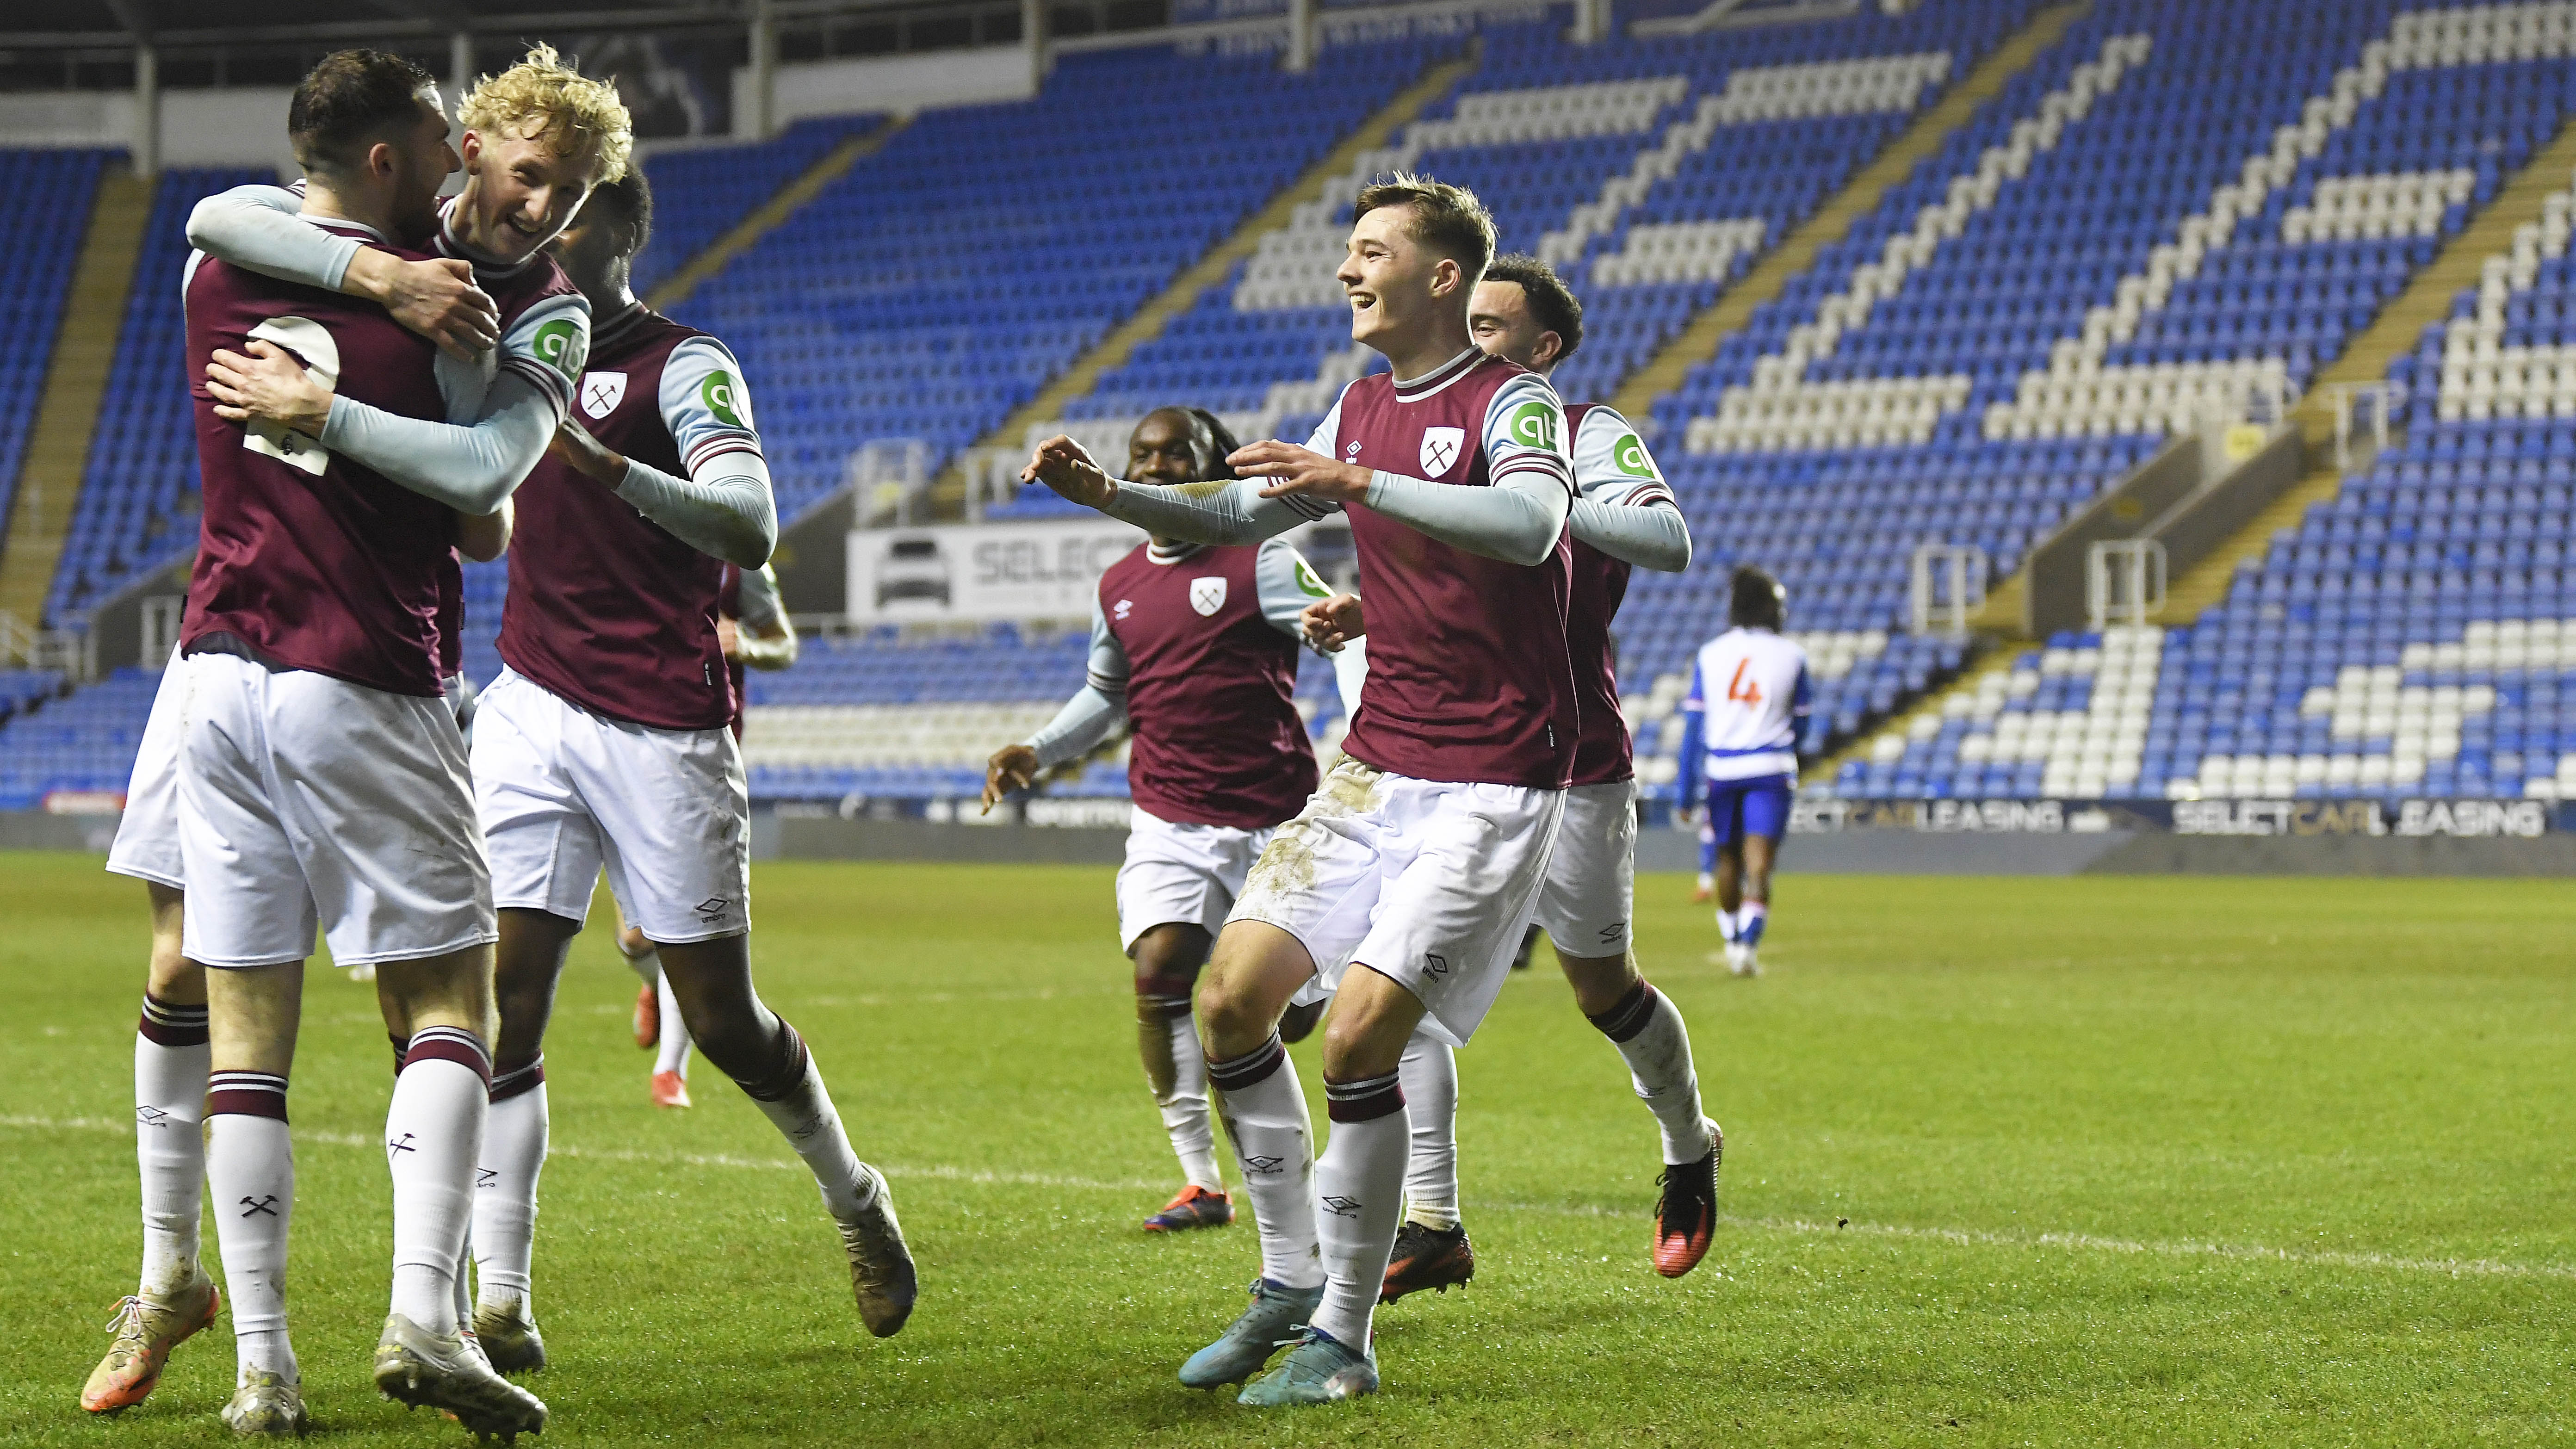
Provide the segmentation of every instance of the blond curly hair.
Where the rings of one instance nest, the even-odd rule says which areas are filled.
[[[520,62],[497,75],[482,76],[460,106],[459,120],[464,129],[484,134],[549,139],[566,154],[591,153],[599,162],[598,184],[614,183],[626,175],[633,145],[632,117],[610,83],[583,76],[549,44],[539,43]]]

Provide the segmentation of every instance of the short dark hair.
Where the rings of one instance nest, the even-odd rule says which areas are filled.
[[[1483,281],[1515,284],[1522,289],[1533,314],[1544,330],[1558,333],[1562,344],[1554,361],[1560,363],[1574,355],[1583,338],[1583,306],[1548,262],[1527,254],[1515,253],[1496,257],[1484,271]]]
[[[613,217],[631,231],[633,238],[628,255],[640,254],[650,239],[654,208],[652,189],[641,167],[630,166],[619,179],[596,186],[587,199],[586,206],[606,207]]]
[[[1354,221],[1379,208],[1410,207],[1411,218],[1407,233],[1458,262],[1470,287],[1483,278],[1496,250],[1497,229],[1489,211],[1471,189],[1400,170],[1384,181],[1364,186],[1357,192],[1353,214]]]
[[[1732,625],[1781,629],[1785,619],[1785,589],[1771,574],[1755,564],[1740,564],[1733,570],[1729,583],[1729,621]]]
[[[356,49],[333,52],[318,63],[296,87],[290,104],[288,130],[296,160],[308,171],[340,169],[354,165],[376,141],[419,118],[419,93],[437,83],[427,70],[405,57],[380,50]]]

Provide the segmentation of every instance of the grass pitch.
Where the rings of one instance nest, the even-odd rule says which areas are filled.
[[[1675,877],[1640,884],[1645,969],[1688,1012],[1710,1101],[1729,1132],[1717,1244],[1695,1275],[1667,1283],[1646,1262],[1656,1135],[1543,953],[1462,1056],[1462,1181],[1481,1272],[1467,1291],[1407,1300],[1379,1318],[1386,1393],[1357,1405],[1264,1415],[1177,1386],[1173,1369],[1236,1312],[1257,1265],[1249,1226],[1165,1240],[1135,1227],[1177,1184],[1140,1072],[1106,869],[768,865],[758,869],[756,956],[768,998],[812,1040],[863,1155],[889,1168],[924,1275],[923,1305],[899,1339],[867,1339],[810,1181],[748,1103],[700,1063],[693,1112],[655,1113],[626,1022],[635,987],[598,923],[579,940],[548,1050],[555,1154],[544,1176],[535,1301],[555,1365],[531,1381],[555,1414],[546,1443],[1011,1445],[1885,1443],[2479,1444],[2576,1441],[2576,1166],[2573,892],[2529,882],[1785,879],[1762,980],[1738,983],[1707,962],[1714,932]],[[208,1443],[233,1374],[227,1322],[180,1349],[151,1401],[115,1422],[87,1422],[74,1401],[137,1259],[129,1062],[145,935],[142,890],[79,856],[17,856],[0,962],[13,1007],[1,1020],[0,1441],[46,1445]],[[461,1443],[457,1427],[377,1399],[366,1379],[391,1249],[378,1135],[390,1079],[371,991],[316,969],[292,1100],[300,1174],[291,1308],[316,1431],[340,1443]]]

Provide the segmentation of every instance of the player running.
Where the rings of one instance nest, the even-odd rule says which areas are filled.
[[[1811,685],[1804,649],[1783,636],[1786,591],[1768,572],[1750,564],[1738,566],[1730,578],[1729,630],[1702,646],[1695,659],[1691,687],[1685,699],[1680,810],[1691,811],[1705,798],[1707,819],[1717,845],[1718,922],[1725,940],[1725,958],[1733,975],[1759,975],[1758,949],[1767,922],[1771,872],[1796,786],[1798,732],[1810,709]]]
[[[1230,458],[1244,482],[1169,487],[1110,480],[1069,437],[1043,443],[1024,476],[1163,537],[1246,544],[1341,508],[1349,517],[1374,630],[1360,709],[1318,792],[1262,853],[1218,940],[1198,998],[1209,1068],[1260,1228],[1263,1266],[1246,1313],[1181,1368],[1183,1383],[1209,1388],[1259,1374],[1280,1342],[1294,1342],[1281,1364],[1242,1391],[1247,1405],[1319,1402],[1374,1392],[1379,1380],[1369,1329],[1399,1219],[1408,1139],[1398,1063],[1418,1024],[1452,1045],[1470,1037],[1499,991],[1544,879],[1579,741],[1576,691],[1565,640],[1570,564],[1562,533],[1573,490],[1561,406],[1542,378],[1473,344],[1468,300],[1494,251],[1493,221],[1470,191],[1402,174],[1358,192],[1347,255],[1335,273],[1351,303],[1352,334],[1393,366],[1348,386],[1307,445],[1255,442]],[[1311,1158],[1304,1098],[1275,1030],[1291,997],[1316,978],[1337,991],[1323,1034],[1332,1132],[1320,1162]]]
[[[1181,1191],[1142,1224],[1150,1232],[1228,1225],[1234,1212],[1215,1158],[1206,1066],[1191,1008],[1200,972],[1250,869],[1281,823],[1296,815],[1318,783],[1316,759],[1293,698],[1303,609],[1329,592],[1297,550],[1277,537],[1250,547],[1205,546],[1158,535],[1110,565],[1095,595],[1087,681],[1052,721],[1028,740],[996,750],[988,764],[984,808],[1097,745],[1125,718],[1134,730],[1128,780],[1135,800],[1117,891],[1122,947],[1133,962],[1140,1044],[1146,1076],[1186,1182]],[[1148,414],[1131,434],[1126,477],[1172,485],[1233,478],[1224,460],[1239,446],[1217,417],[1202,410],[1171,407]]]
[[[1677,1007],[1642,978],[1630,950],[1637,792],[1630,735],[1622,718],[1610,630],[1634,566],[1679,573],[1691,558],[1688,527],[1643,442],[1623,416],[1607,406],[1577,403],[1567,408],[1578,497],[1569,513],[1574,578],[1567,627],[1582,715],[1572,783],[1537,913],[1583,1014],[1615,1044],[1662,1134],[1663,1194],[1656,1207],[1652,1262],[1663,1277],[1686,1275],[1704,1257],[1715,1225],[1714,1180],[1723,1147],[1719,1129],[1704,1116],[1686,1027]],[[1474,1251],[1459,1216],[1454,1109],[1458,1091],[1454,1054],[1446,1044],[1419,1034],[1404,1055],[1402,1079],[1413,1131],[1405,1215],[1385,1279],[1384,1300],[1470,1280]],[[1581,305],[1545,262],[1519,255],[1497,258],[1475,291],[1469,319],[1480,348],[1545,376],[1572,354],[1582,341]],[[1333,643],[1363,628],[1360,601],[1341,595],[1309,611]]]
[[[782,670],[792,666],[799,653],[798,638],[782,604],[775,572],[766,564],[749,571],[727,563],[718,599],[717,636],[730,676],[736,703],[729,726],[738,743],[743,735],[747,669]],[[620,920],[617,947],[642,979],[633,1020],[637,1046],[657,1053],[649,1084],[649,1098],[658,1108],[685,1109],[692,1106],[686,1080],[691,1041],[653,943],[636,926]]]
[[[449,512],[492,514],[543,454],[587,337],[586,310],[566,286],[500,318],[501,356],[494,374],[438,365],[433,347],[373,305],[208,258],[192,264],[186,295],[205,509],[183,628],[178,794],[185,952],[206,967],[211,1041],[205,1151],[242,1366],[225,1418],[239,1434],[302,1433],[307,1421],[284,1317],[283,1279],[294,1188],[284,1109],[305,962],[318,924],[341,964],[374,963],[386,1018],[406,1039],[385,1133],[393,1193],[393,1294],[373,1377],[386,1394],[447,1409],[473,1432],[506,1434],[542,1429],[545,1406],[498,1376],[463,1339],[454,1296],[491,1076],[493,906],[456,720],[442,701],[438,616],[443,566],[451,561]],[[401,57],[362,51],[329,56],[298,88],[288,123],[308,179],[300,216],[276,225],[338,258],[337,283],[370,246],[435,227],[435,190],[457,163],[431,77]],[[518,189],[555,195],[565,215],[593,176],[623,167],[626,118],[605,88],[583,81],[593,98],[581,125],[511,138]]]

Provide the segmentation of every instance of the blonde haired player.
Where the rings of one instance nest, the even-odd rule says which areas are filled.
[[[1700,648],[1686,700],[1679,807],[1688,812],[1704,799],[1717,850],[1718,920],[1725,937],[1727,963],[1736,976],[1759,975],[1758,948],[1767,923],[1771,872],[1796,786],[1798,729],[1809,710],[1811,686],[1804,648],[1782,636],[1786,590],[1767,572],[1750,564],[1737,567],[1730,580],[1729,630]]]

